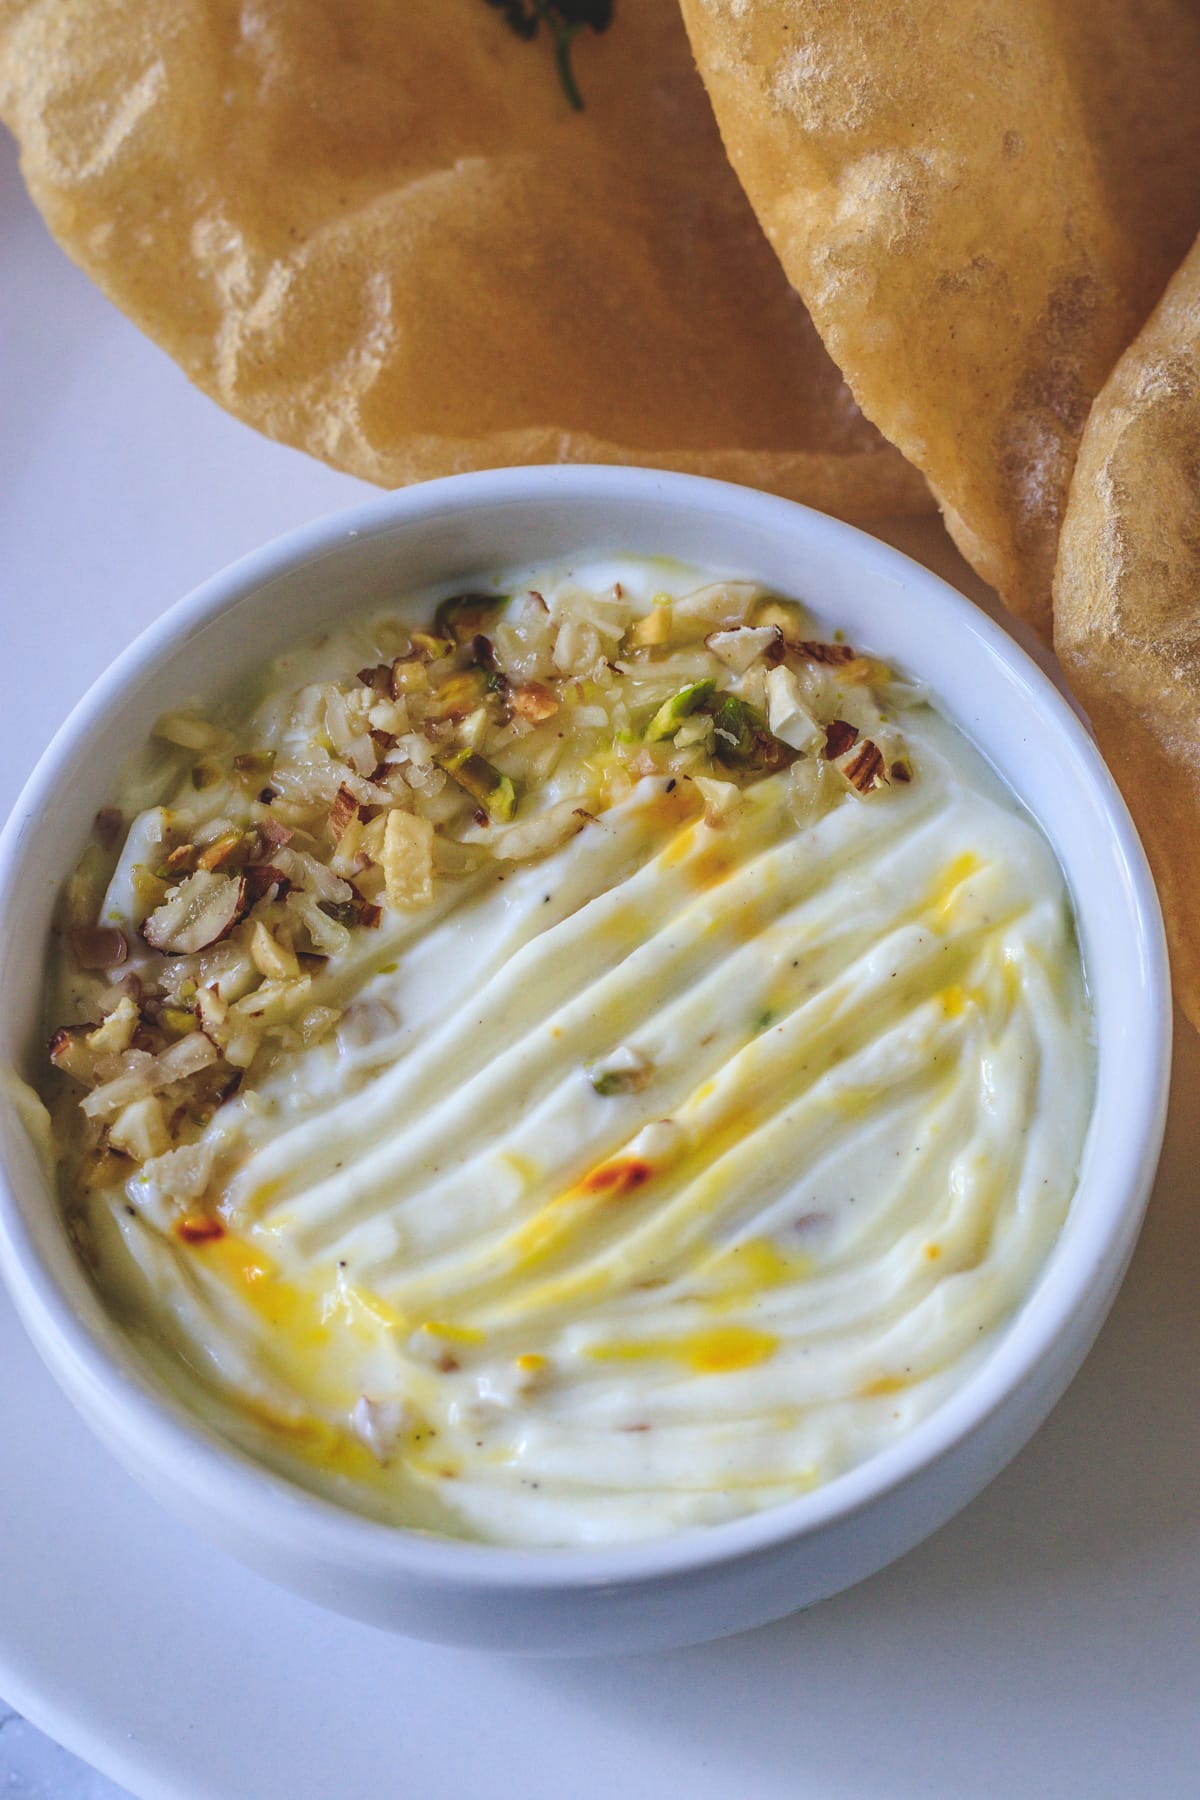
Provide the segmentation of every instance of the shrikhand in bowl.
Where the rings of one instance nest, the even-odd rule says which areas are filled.
[[[453,1641],[578,1650],[675,1643],[775,1617],[868,1573],[958,1508],[1032,1431],[1087,1351],[1131,1251],[1161,1136],[1169,1042],[1162,932],[1141,853],[1111,782],[1071,712],[1004,635],[927,573],[847,527],[748,491],[634,471],[535,470],[432,483],[287,541],[200,591],[133,648],[63,730],[6,833],[6,1158],[4,1265],[34,1339],[83,1411],[154,1490],[271,1574],[374,1621]]]
[[[389,1521],[511,1544],[559,1546],[647,1536],[776,1504],[841,1473],[901,1434],[967,1378],[1036,1278],[1072,1196],[1091,1100],[1091,1028],[1070,900],[1049,845],[964,740],[908,681],[772,591],[654,560],[492,572],[485,586],[346,622],[282,654],[233,701],[156,720],[148,753],[115,792],[65,893],[53,974],[45,1099],[66,1220],[115,1317],[190,1401],[250,1452],[323,1493]]]

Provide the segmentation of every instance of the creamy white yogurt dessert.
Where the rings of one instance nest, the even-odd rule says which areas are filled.
[[[1069,898],[1050,846],[969,743],[902,678],[774,595],[670,565],[626,561],[502,574],[487,592],[349,622],[283,658],[217,712],[171,715],[106,815],[66,897],[49,1007],[55,1065],[45,1089],[65,1211],[107,1303],[173,1387],[258,1458],[346,1504],[405,1525],[511,1544],[570,1545],[647,1537],[779,1503],[862,1461],[926,1414],[973,1370],[1035,1282],[1069,1207],[1092,1098],[1090,1020]]]

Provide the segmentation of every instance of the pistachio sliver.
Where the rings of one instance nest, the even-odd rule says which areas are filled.
[[[483,631],[494,613],[503,605],[505,596],[479,592],[467,592],[444,599],[438,604],[434,616],[434,633],[443,639],[451,638],[460,644],[466,643]]]
[[[474,799],[487,811],[489,818],[509,822],[516,812],[517,798],[514,782],[475,751],[461,750],[436,756],[435,761]]]
[[[626,1046],[620,1046],[606,1059],[587,1070],[588,1080],[595,1093],[606,1098],[642,1092],[654,1077],[654,1064],[638,1051]]]
[[[717,759],[729,766],[739,768],[773,769],[783,767],[794,759],[795,752],[770,731],[764,718],[756,709],[736,696],[726,694],[711,710],[715,728],[714,753]]]
[[[672,736],[687,717],[705,705],[714,694],[716,686],[715,678],[706,678],[686,686],[660,706],[647,727],[644,736],[646,743],[658,742]]]
[[[484,704],[491,692],[496,691],[487,671],[476,666],[450,675],[435,692],[430,705],[430,716],[439,719],[462,719]]]

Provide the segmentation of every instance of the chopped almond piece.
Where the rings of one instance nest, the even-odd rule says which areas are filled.
[[[825,726],[825,743],[823,753],[827,759],[833,760],[843,755],[854,746],[860,736],[857,728],[847,721],[836,718],[829,721]]]
[[[256,967],[264,977],[282,981],[298,979],[301,973],[299,964],[294,951],[280,943],[260,919],[254,923],[250,944],[250,953]]]
[[[387,815],[382,850],[387,902],[390,907],[399,908],[429,904],[433,898],[433,828],[431,822],[396,808]]]
[[[54,1032],[49,1042],[49,1056],[55,1067],[83,1084],[90,1086],[95,1078],[94,1071],[95,1058],[86,1043],[87,1027],[61,1027]]]
[[[258,830],[261,838],[269,849],[276,849],[284,847],[293,839],[295,832],[273,815],[268,814],[258,820]]]
[[[754,611],[753,622],[756,627],[773,626],[778,629],[785,644],[793,650],[797,647],[807,626],[806,615],[798,603],[769,598],[758,605]]]
[[[676,626],[718,628],[727,629],[742,625],[753,602],[758,598],[760,591],[753,583],[738,581],[720,581],[700,587],[674,601],[674,621]],[[690,632],[695,636],[705,636],[703,629]]]
[[[248,903],[251,907],[259,900],[270,894],[272,889],[276,890],[272,898],[284,898],[290,890],[291,883],[284,873],[270,864],[258,864],[249,866],[245,872],[246,894]]]
[[[704,640],[706,647],[724,664],[737,674],[744,674],[759,658],[765,658],[778,647],[782,646],[782,635],[777,625],[744,626],[712,632]]]
[[[857,653],[851,646],[844,644],[813,641],[804,641],[791,646],[807,660],[829,666],[845,665],[857,660]]]
[[[693,782],[705,804],[704,821],[709,827],[718,827],[724,824],[729,816],[741,804],[741,791],[735,783],[714,778],[697,776]]]
[[[282,981],[270,978],[234,1003],[230,1010],[232,1015],[239,1020],[248,1019],[265,1027],[280,1023],[293,1015],[311,988],[311,976],[301,975],[297,978]]]
[[[143,927],[143,936],[151,947],[167,954],[193,954],[217,942],[231,930],[245,911],[247,892],[244,879],[208,870],[199,870],[170,891],[165,901],[150,914]]]
[[[383,846],[388,814],[380,813],[364,827],[361,845],[361,851],[375,863],[382,864],[383,856]]]
[[[254,1060],[263,1036],[263,1025],[257,1020],[239,1016],[230,1019],[226,1028],[223,1049],[224,1060],[233,1067],[240,1070],[248,1068]]]
[[[630,634],[632,642],[638,647],[660,647],[670,642],[672,626],[672,610],[669,604],[654,605],[648,613],[634,622]]]
[[[139,1023],[139,1010],[128,995],[123,995],[114,1009],[108,1014],[97,1028],[89,1032],[86,1041],[89,1051],[96,1057],[119,1054],[128,1049]]]
[[[343,784],[338,789],[328,820],[330,833],[335,843],[339,842],[349,826],[359,815],[359,803],[354,794]]]
[[[337,847],[328,864],[333,873],[343,878],[351,877],[364,867],[368,859],[363,849],[365,827],[361,810],[351,819],[337,841]]]
[[[81,1101],[83,1112],[90,1118],[102,1118],[119,1113],[127,1104],[188,1077],[211,1065],[219,1057],[216,1048],[203,1032],[196,1031],[176,1040],[156,1056],[129,1052],[129,1058],[135,1066],[96,1089]]]
[[[215,987],[206,986],[198,989],[195,1002],[201,1029],[215,1043],[221,1043],[218,1034],[226,1023],[228,1008]]]
[[[795,673],[782,664],[767,672],[768,724],[773,734],[794,749],[805,750],[821,739],[822,730],[803,703]]]
[[[887,781],[882,753],[870,739],[864,739],[858,747],[849,762],[839,765],[846,779],[857,792],[865,794],[881,783]]]
[[[540,723],[553,716],[559,709],[559,703],[550,690],[540,682],[531,681],[512,689],[509,698],[512,709],[517,715],[531,723]]]
[[[390,696],[395,702],[405,695],[424,693],[429,689],[428,671],[424,663],[417,656],[395,657],[391,665],[389,687]]]
[[[163,1154],[170,1148],[171,1142],[161,1103],[156,1096],[148,1095],[130,1103],[122,1110],[109,1128],[109,1140],[112,1146],[142,1163]]]

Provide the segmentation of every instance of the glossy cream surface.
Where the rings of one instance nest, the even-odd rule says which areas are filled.
[[[1049,844],[962,736],[914,692],[898,709],[915,776],[865,800],[848,789],[814,818],[798,816],[786,770],[753,782],[729,816],[714,816],[689,781],[646,775],[546,858],[449,880],[424,912],[386,915],[369,948],[327,978],[344,1012],[338,1031],[285,1056],[216,1113],[208,1128],[223,1172],[222,1235],[183,1242],[142,1176],[88,1195],[89,1237],[101,1287],[177,1388],[256,1455],[316,1489],[395,1522],[512,1545],[576,1545],[648,1537],[770,1506],[827,1481],[895,1440],[966,1379],[1037,1280],[1069,1206],[1091,1101],[1090,1021],[1069,899]]]

